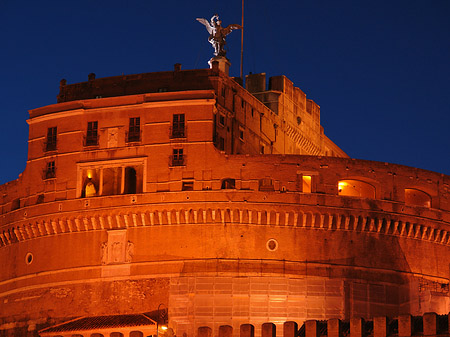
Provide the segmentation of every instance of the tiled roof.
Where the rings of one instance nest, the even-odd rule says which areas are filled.
[[[125,327],[143,326],[156,325],[156,322],[143,314],[128,314],[126,315],[115,315],[99,316],[83,317],[76,319],[50,327],[44,329],[38,332],[43,333],[64,332],[71,331],[94,330]]]

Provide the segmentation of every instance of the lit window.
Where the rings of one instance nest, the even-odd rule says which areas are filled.
[[[91,121],[93,122],[88,122],[86,138],[85,146],[93,146],[98,145],[98,121]]]
[[[128,142],[139,142],[140,140],[140,117],[129,118]]]
[[[47,132],[46,147],[46,151],[52,151],[56,150],[57,140],[57,127],[50,127],[52,128],[48,128]]]
[[[311,193],[312,191],[311,185],[312,179],[312,177],[311,176],[303,175],[302,180],[302,191],[305,193]]]
[[[116,161],[96,163],[98,162],[83,163],[78,165],[79,177],[77,188],[77,195],[81,197],[104,196],[126,194],[134,194],[144,192],[144,174],[145,160],[138,158],[118,162]]]
[[[355,180],[342,180],[338,182],[338,195],[366,198],[370,198],[375,199],[375,187],[370,184],[366,182]]]

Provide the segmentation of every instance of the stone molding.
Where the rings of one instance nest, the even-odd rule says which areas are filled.
[[[420,218],[380,212],[374,216],[373,212],[369,215],[367,210],[351,209],[352,214],[348,216],[349,210],[328,210],[320,211],[321,206],[314,207],[319,210],[298,210],[299,206],[290,205],[286,206],[276,205],[277,210],[268,210],[266,205],[251,207],[226,207],[204,208],[192,204],[187,207],[183,207],[168,209],[168,205],[142,205],[135,205],[140,208],[148,207],[152,210],[136,210],[129,206],[129,210],[119,212],[90,209],[86,212],[78,211],[79,216],[62,216],[58,214],[43,216],[21,222],[17,222],[10,227],[0,232],[0,248],[15,243],[51,235],[98,230],[123,229],[130,227],[141,227],[163,225],[211,224],[215,223],[222,224],[254,225],[259,226],[263,225],[284,227],[307,228],[316,230],[353,231],[394,236],[425,241],[445,245],[450,245],[450,238],[449,231],[438,227],[449,226],[445,221],[433,221],[437,226],[426,225],[420,222]],[[287,208],[281,212],[279,208]]]

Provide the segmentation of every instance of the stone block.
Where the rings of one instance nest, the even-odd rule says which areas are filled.
[[[198,337],[211,337],[212,335],[212,329],[210,327],[204,326],[198,328]]]
[[[305,322],[305,337],[317,337],[319,336],[318,331],[318,325],[316,320],[309,320]]]
[[[423,316],[423,332],[424,336],[429,336],[438,334],[437,333],[437,314],[433,312],[429,312],[431,313],[425,313]]]
[[[398,317],[398,333],[399,337],[407,336],[411,336],[412,334],[412,319],[411,315],[402,315]]]
[[[298,325],[296,322],[290,321],[288,321],[283,324],[283,337],[295,337],[297,334],[298,329]]]
[[[263,323],[262,326],[261,336],[264,337],[276,337],[276,328],[275,324],[271,323]]]
[[[227,325],[223,325],[219,327],[219,337],[232,337],[233,335],[233,328],[231,326]]]
[[[364,319],[360,318],[352,318],[350,321],[350,337],[364,337]]]
[[[387,335],[387,318],[384,316],[380,316],[382,317],[375,317],[373,321],[374,327],[374,337],[386,337]]]
[[[254,326],[250,324],[242,324],[240,327],[240,337],[254,337]]]
[[[327,325],[328,337],[340,337],[342,333],[342,325],[340,320],[338,319],[330,319],[327,321]]]

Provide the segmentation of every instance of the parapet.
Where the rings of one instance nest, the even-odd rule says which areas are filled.
[[[397,337],[422,336],[450,336],[449,331],[449,315],[437,315],[434,311],[420,316],[402,315],[396,318],[392,319],[385,316],[375,317],[371,320],[365,320],[362,318],[354,318],[344,321],[339,319],[319,320],[308,320],[299,328],[297,323],[293,321],[284,322],[282,333],[276,331],[276,324],[268,322],[261,325],[260,335],[255,336],[255,325],[247,324],[240,325],[239,337],[272,337],[278,336],[289,337],[343,337],[347,336],[354,337],[384,337],[393,336]],[[229,337],[236,336],[239,334],[233,332],[233,327],[226,325],[219,327],[218,333],[218,337]],[[207,326],[198,327],[198,332],[196,337],[211,337],[213,330]]]

